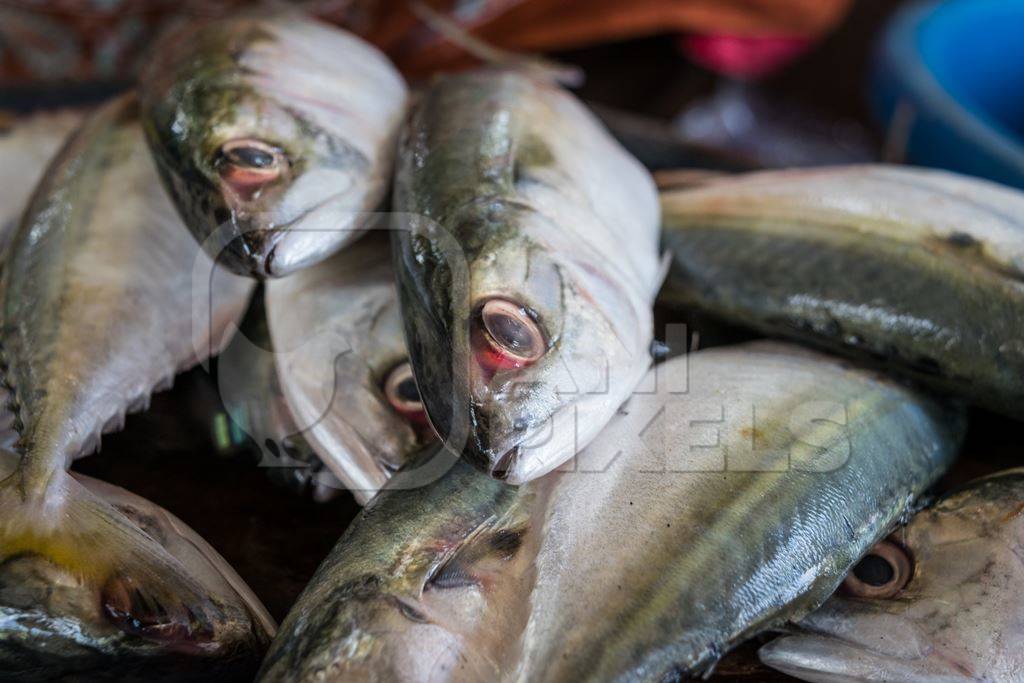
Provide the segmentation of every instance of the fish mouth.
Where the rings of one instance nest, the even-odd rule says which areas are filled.
[[[814,634],[784,636],[770,642],[758,649],[758,657],[764,665],[798,679],[810,681],[826,681],[830,683],[843,683],[877,679],[865,677],[863,666],[866,660],[874,659],[875,655],[868,650],[833,637]],[[875,671],[884,672],[886,668],[878,667]]]
[[[915,657],[909,653],[905,656],[884,653],[834,635],[816,632],[798,632],[792,635],[784,635],[759,648],[758,657],[763,664],[798,679],[823,683],[842,683],[897,680],[909,683],[926,683],[937,680],[953,681],[958,680],[969,681],[978,680],[967,668],[935,655],[930,649]]]
[[[337,239],[324,239],[322,249],[315,254],[305,254],[279,253],[286,250],[282,244],[288,235],[301,231],[296,228],[315,214],[346,196],[346,191],[334,193],[282,223],[267,223],[253,216],[249,210],[241,207],[231,213],[230,224],[231,230],[217,257],[220,262],[236,274],[262,279],[282,277],[330,255],[345,241],[345,236],[353,232],[352,230],[340,231],[317,230],[326,237],[336,233]]]
[[[218,256],[218,262],[225,266],[236,274],[262,279],[274,276],[273,266],[276,246],[279,238],[273,231],[251,230],[230,240]]]

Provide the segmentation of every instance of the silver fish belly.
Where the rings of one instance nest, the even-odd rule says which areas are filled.
[[[63,110],[51,113],[43,113],[16,119],[6,128],[0,123],[0,232],[0,249],[5,247],[9,236],[15,229],[31,193],[51,159],[64,143],[66,138],[80,123],[83,113],[72,110]]]

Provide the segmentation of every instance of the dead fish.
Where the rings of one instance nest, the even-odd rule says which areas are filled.
[[[5,623],[23,613],[39,614],[30,640],[6,640],[0,650],[0,671],[19,666],[31,656],[75,659],[75,664],[116,677],[118,659],[127,647],[143,658],[197,658],[216,670],[222,664],[241,671],[257,659],[270,630],[239,590],[211,592],[211,569],[176,556],[137,521],[66,473],[71,461],[96,449],[101,433],[119,427],[126,412],[143,407],[153,389],[168,384],[175,373],[216,351],[245,307],[252,281],[220,272],[180,226],[177,215],[160,186],[139,126],[135,101],[129,96],[113,101],[88,118],[48,168],[12,241],[2,272],[1,378],[9,393],[2,425],[17,437],[11,448],[21,457],[16,469],[0,482],[0,564],[19,563],[21,558],[98,599],[96,611],[84,614],[58,600],[44,604],[4,603]],[[127,635],[115,649],[88,636],[113,628]],[[77,628],[85,640],[72,644],[66,629]]]
[[[246,450],[254,447],[259,456],[258,466],[264,469],[271,480],[302,495],[309,493],[316,502],[326,502],[336,497],[344,488],[343,484],[333,475],[307,440],[295,420],[277,376],[277,359],[271,339],[266,316],[265,295],[257,290],[237,333],[233,336],[230,344],[219,354],[216,372],[217,394],[226,414],[219,413],[231,421],[227,434],[217,439],[228,452],[234,447]],[[215,434],[220,423],[214,417]]]
[[[516,484],[536,478],[567,460],[596,435],[649,368],[653,294],[660,283],[658,244],[659,214],[653,182],[645,169],[618,145],[590,112],[566,91],[513,72],[489,69],[435,79],[415,107],[400,147],[394,194],[396,271],[412,365],[431,423],[450,445],[485,471]]]
[[[266,303],[280,386],[303,434],[332,471],[361,504],[367,502],[408,457],[436,438],[429,425],[408,360],[388,242],[372,235],[326,261],[286,278],[268,282]]]
[[[674,257],[663,300],[705,311],[764,332],[798,339],[876,362],[938,390],[963,396],[989,409],[1021,418],[1024,390],[1024,194],[983,180],[936,171],[875,165],[801,171],[772,171],[719,180],[702,188],[663,194],[664,244]]]
[[[132,627],[144,634],[140,637],[120,625],[137,614],[161,608],[161,604],[145,605],[146,596],[129,577],[117,577],[100,586],[83,579],[58,562],[39,553],[20,553],[0,560],[0,658],[4,679],[24,681],[83,680],[251,680],[258,660],[244,648],[215,657],[202,656],[204,651],[218,646],[195,637],[178,652],[163,645],[164,640],[175,635],[170,624],[143,620]],[[275,624],[260,602],[222,557],[182,521],[160,507],[125,490],[75,473],[73,482],[100,504],[125,517],[179,562],[198,583],[203,593],[222,606],[217,624],[202,621],[204,614],[193,615],[194,622],[176,628],[187,628],[223,639],[224,624],[235,630],[231,637],[242,643],[249,639],[264,640],[275,632]],[[1,453],[4,474],[11,471],[16,462],[10,453]]]
[[[290,11],[267,13],[244,13],[199,23],[188,22],[162,39],[140,82],[145,128],[162,176],[187,225],[207,251],[238,273],[261,277],[279,277],[323,259],[358,236],[365,213],[375,210],[390,185],[397,133],[404,113],[407,89],[400,75],[378,50],[350,33]]]
[[[1024,563],[1024,470],[1015,469],[980,479],[948,495],[912,519],[908,525],[874,547],[853,570],[838,594],[799,623],[799,634],[780,638],[761,648],[759,655],[765,664],[803,680],[827,682],[846,681],[902,681],[918,683],[982,681],[998,683],[1024,680]]]
[[[757,633],[808,613],[832,594],[853,564],[896,523],[912,502],[952,461],[964,426],[962,416],[887,380],[797,348],[754,344],[681,356],[654,369],[606,428],[570,465],[521,487],[510,487],[477,473],[461,460],[436,479],[455,456],[448,452],[403,468],[346,532],[287,617],[262,667],[261,681],[661,681],[672,675],[703,672],[732,646]]]
[[[83,113],[72,110],[62,110],[15,119],[7,126],[0,125],[0,233],[0,251],[6,244],[6,240],[15,228],[30,195],[51,159],[82,119]]]

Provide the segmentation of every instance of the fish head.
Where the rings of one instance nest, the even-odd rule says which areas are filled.
[[[529,602],[521,598],[530,591],[533,579],[537,538],[529,532],[530,491],[518,497],[515,488],[487,479],[464,462],[458,462],[439,484],[417,489],[394,488],[395,480],[408,473],[403,469],[367,507],[362,515],[383,521],[384,529],[374,528],[361,518],[333,551],[284,623],[264,662],[259,681],[307,680],[393,682],[410,681],[501,681],[515,661],[519,640],[529,616]],[[452,518],[446,501],[459,499],[460,489],[475,481],[488,504],[470,512],[464,499],[454,506],[462,513]],[[442,521],[410,530],[407,519],[423,515],[415,507],[430,500]],[[429,458],[437,446],[420,452]]]
[[[276,628],[258,600],[217,553],[181,522],[162,509],[119,488],[82,477],[68,486],[86,486],[89,492],[82,497],[97,496],[110,507],[103,516],[113,523],[95,536],[83,530],[82,542],[92,551],[77,547],[73,540],[54,537],[17,552],[8,552],[0,561],[0,667],[8,674],[46,681],[67,677],[95,680],[121,680],[143,675],[159,679],[188,680],[213,675],[230,677],[252,675]],[[173,564],[157,567],[136,556],[120,562],[112,557],[125,549],[116,544],[132,542],[120,537],[115,525],[122,523],[162,548],[161,555],[174,558]],[[12,525],[5,528],[4,544],[11,542]]]
[[[965,681],[1013,679],[1024,667],[1024,609],[1016,598],[1024,581],[1024,471],[1018,470],[978,481],[917,515],[904,530],[877,544],[854,568],[837,594],[798,624],[801,632],[772,641],[758,652],[765,664],[801,679],[817,681]]]
[[[494,680],[496,671],[480,665],[480,653],[471,649],[469,638],[437,621],[437,615],[429,613],[422,601],[411,596],[394,594],[368,576],[336,586],[322,601],[333,609],[317,609],[302,617],[301,622],[289,630],[289,640],[271,652],[264,663],[260,680],[273,681],[284,680],[365,681],[369,683],[391,683],[419,681]]]
[[[141,98],[147,138],[165,185],[187,225],[206,250],[234,272],[259,278],[280,277],[322,259],[356,237],[352,225],[366,208],[353,199],[366,192],[370,162],[322,105],[310,106],[287,91],[286,77],[249,66],[253,54],[259,54],[260,65],[273,61],[278,51],[285,52],[272,22],[244,19],[212,21],[185,35],[171,34],[162,44],[142,81]]]
[[[444,250],[416,243],[425,239],[421,233],[399,238],[397,245],[407,240],[412,249],[398,248],[399,278],[412,363],[430,420],[452,449],[461,453],[483,471],[514,484],[527,482],[561,465],[587,444],[626,399],[648,367],[652,323],[649,303],[621,270],[588,252],[587,245],[558,244],[564,238],[557,225],[538,213],[510,202],[484,201],[456,221],[454,232],[462,250],[452,258],[436,255]],[[486,236],[459,239],[460,233]],[[405,272],[419,273],[406,279]]]
[[[399,309],[392,284],[383,287],[362,289],[352,295],[366,306],[344,326],[344,341],[340,345],[329,340],[322,346],[314,342],[310,351],[323,357],[328,370],[333,365],[333,389],[329,397],[322,391],[329,403],[314,424],[302,426],[310,439],[318,442],[327,462],[360,503],[364,503],[414,454],[437,439],[426,414],[405,346]],[[282,366],[285,372],[310,360],[289,358]],[[307,387],[316,380],[312,373],[307,373]]]
[[[372,234],[325,261],[291,276],[267,283],[268,313],[275,349],[272,361],[298,431],[316,448],[327,465],[360,502],[366,502],[411,455],[436,438],[427,418],[411,368],[405,343],[388,242]],[[299,299],[305,303],[301,308],[293,305]]]

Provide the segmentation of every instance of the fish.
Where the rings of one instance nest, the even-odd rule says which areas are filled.
[[[162,178],[189,228],[211,256],[237,273],[260,278],[280,277],[320,261],[359,237],[364,220],[384,198],[390,185],[397,137],[409,93],[401,76],[381,52],[355,35],[292,11],[244,12],[182,25],[159,41],[139,83],[144,126]]]
[[[880,165],[864,165],[807,170],[769,171],[719,179],[700,188],[662,194],[663,244],[674,260],[659,304],[706,312],[764,333],[798,340],[869,362],[942,393],[958,396],[987,409],[1019,418],[1024,412],[1024,193],[994,183],[941,171]]]
[[[419,96],[400,142],[393,195],[392,243],[406,338],[414,374],[432,427],[458,452],[492,475],[517,485],[538,477],[568,460],[596,435],[644,375],[651,362],[652,304],[663,274],[658,247],[659,211],[655,187],[649,173],[614,140],[591,113],[566,90],[513,71],[485,68],[477,71],[437,77]]]
[[[147,599],[127,580],[114,580],[98,588],[40,554],[24,553],[6,557],[0,564],[0,661],[5,679],[24,681],[82,680],[176,680],[250,680],[259,661],[241,647],[217,657],[187,656],[160,646],[160,630],[169,626],[154,622],[140,622],[136,628],[149,633],[141,638],[116,625],[136,610],[137,601]],[[74,483],[130,521],[188,570],[204,593],[221,605],[216,626],[218,638],[225,638],[220,629],[231,628],[231,638],[241,643],[258,638],[260,649],[277,627],[259,600],[219,554],[178,518],[156,505],[121,488],[73,472]],[[1,472],[9,472],[16,463],[10,451],[0,453]],[[212,644],[199,640],[188,645],[184,652],[199,655]],[[191,627],[211,635],[213,625],[198,618]]]
[[[410,364],[404,337],[388,239],[373,234],[327,260],[289,277],[266,282],[266,309],[279,384],[304,437],[360,505],[366,503],[408,458],[436,438],[429,424]]]
[[[954,459],[965,423],[962,413],[882,377],[797,347],[757,343],[681,355],[655,367],[602,433],[567,466],[517,488],[485,475],[443,445],[420,454],[397,473],[342,536],[284,621],[262,667],[259,681],[659,681],[707,671],[724,652],[751,636],[805,615],[828,599],[856,561],[884,535]]]
[[[45,659],[57,667],[65,656],[69,666],[117,677],[120,658],[130,650],[141,661],[183,660],[182,667],[226,673],[249,670],[273,632],[263,613],[227,575],[215,576],[222,562],[175,556],[177,541],[168,546],[106,494],[75,479],[67,470],[72,461],[97,449],[101,433],[119,428],[127,412],[144,408],[152,391],[169,385],[174,375],[219,350],[245,309],[253,282],[216,268],[185,231],[160,184],[140,129],[136,99],[126,94],[90,114],[46,170],[11,241],[0,275],[0,367],[3,443],[18,455],[16,467],[0,481],[0,566],[39,570],[41,585],[51,580],[75,593],[74,603],[35,600],[39,593],[6,592],[0,631],[0,670],[22,669],[27,662]],[[75,606],[90,595],[95,609],[84,613]],[[22,636],[26,624],[31,624],[31,639]],[[106,637],[115,630],[125,637]]]
[[[842,589],[822,607],[796,624],[796,633],[773,640],[758,650],[762,663],[805,681],[901,681],[916,683],[984,681],[994,683],[1007,683],[1024,679],[1024,603],[1020,598],[1024,584],[1024,469],[1011,469],[976,480],[952,492],[913,517],[908,524],[871,549],[851,572]]]
[[[218,442],[229,454],[232,448],[254,449],[259,456],[257,464],[264,469],[271,480],[301,495],[308,493],[316,502],[327,502],[338,496],[345,488],[325,465],[296,422],[277,377],[277,356],[272,343],[266,314],[265,293],[259,289],[254,295],[248,311],[227,347],[219,354],[216,372],[216,393],[225,410],[214,417],[215,434],[220,434]],[[230,422],[230,428],[218,431],[216,427],[225,416]]]
[[[59,149],[67,137],[79,124],[84,114],[78,110],[68,109],[14,118],[7,124],[0,122],[0,252],[5,246],[8,238],[15,230],[29,196],[42,175],[50,160]]]

